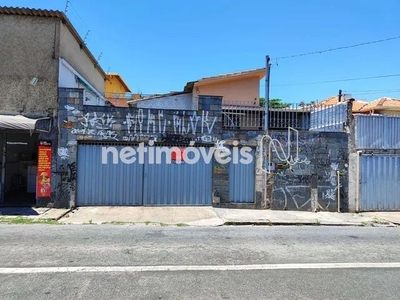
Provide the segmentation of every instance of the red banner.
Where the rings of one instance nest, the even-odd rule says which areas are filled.
[[[36,194],[37,198],[49,198],[51,194],[51,170],[52,152],[51,143],[43,141],[40,142],[38,149],[38,154],[37,177],[37,185]]]

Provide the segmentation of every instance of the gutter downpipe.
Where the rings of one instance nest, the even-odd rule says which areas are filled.
[[[356,180],[357,178],[356,191],[356,212],[359,212],[360,210],[360,203],[359,199],[360,193],[360,156],[362,153],[361,149],[360,151],[359,149],[357,152],[357,173]]]

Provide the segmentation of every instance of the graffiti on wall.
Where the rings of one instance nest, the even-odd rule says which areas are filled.
[[[136,111],[128,110],[116,112],[100,112],[96,111],[92,112],[82,113],[75,125],[70,129],[70,133],[76,135],[88,135],[95,136],[101,140],[130,141],[152,140],[157,141],[161,136],[174,135],[179,135],[184,137],[190,135],[196,135],[199,141],[213,142],[212,136],[215,132],[216,125],[218,118],[208,111],[173,111],[153,109],[137,109]],[[77,110],[72,106],[64,106],[68,113],[72,113]]]
[[[63,160],[64,160],[68,159],[69,155],[68,150],[68,148],[63,147],[59,147],[57,152],[59,157]]]
[[[303,133],[298,137],[299,157],[308,159],[308,163],[291,165],[287,165],[283,168],[279,168],[274,171],[273,191],[271,207],[274,209],[293,210],[311,210],[311,185],[313,175],[317,181],[318,201],[318,206],[320,210],[330,210],[335,211],[337,207],[337,197],[338,187],[337,172],[339,171],[342,176],[347,176],[346,173],[347,160],[346,156],[347,144],[347,138],[345,134],[339,134],[336,136],[324,136],[317,133]],[[281,142],[284,147],[288,145],[286,133],[279,132],[271,135]],[[347,181],[341,179],[340,186],[341,194],[341,198],[346,197],[343,190],[347,187],[343,184]],[[275,158],[274,162],[278,163],[279,159]]]

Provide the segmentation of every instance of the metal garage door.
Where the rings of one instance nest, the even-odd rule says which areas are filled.
[[[362,155],[360,159],[361,161],[361,211],[379,211],[400,210],[400,156],[376,155]]]
[[[77,206],[104,205],[116,206],[127,205],[144,205],[151,206],[174,205],[212,205],[212,160],[209,164],[201,157],[197,163],[193,164],[184,163],[180,164],[168,164],[166,155],[161,156],[162,160],[158,164],[154,159],[153,163],[149,163],[149,146],[146,150],[143,163],[139,163],[139,159],[132,163],[125,163],[121,158],[121,151],[127,145],[97,144],[79,144],[78,148],[77,177]],[[103,149],[111,147],[106,156],[107,162],[101,161],[104,157]],[[128,146],[133,148],[137,152],[137,146]],[[193,154],[189,153],[188,158],[193,158]],[[154,152],[158,147],[152,147]]]
[[[153,164],[145,163],[144,205],[148,206],[177,205],[212,205],[212,160],[208,164],[202,156],[197,163],[193,164],[184,163],[178,164],[175,163],[167,164],[167,156],[163,154],[161,164]],[[194,155],[188,152],[188,158],[193,159]],[[155,151],[157,151],[161,147],[155,147]],[[208,152],[210,149],[202,148]],[[198,150],[201,148],[195,148]]]
[[[251,163],[247,164],[241,163],[240,160],[235,164],[233,160],[230,161],[229,172],[229,198],[230,202],[239,203],[254,203],[255,185],[255,156],[254,150],[250,153],[251,157]],[[239,154],[239,159],[243,159],[246,158]]]
[[[93,205],[95,206],[108,205],[112,206],[117,205],[127,205],[131,206],[136,205],[142,205],[143,183],[143,164],[139,164],[137,161],[131,164],[127,164],[120,161],[119,156],[120,151],[126,146],[116,145],[80,144],[78,148],[77,173],[77,206],[88,206]],[[109,152],[107,155],[108,160],[106,164],[102,162],[102,154],[103,148],[112,147],[116,149],[117,154]],[[115,158],[118,158],[117,163],[113,163]],[[135,149],[136,146],[130,146]]]

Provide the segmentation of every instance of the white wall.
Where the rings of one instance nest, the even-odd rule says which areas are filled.
[[[87,82],[85,78],[81,75],[64,59],[60,59],[59,74],[59,87],[66,88],[82,88],[85,90],[84,94],[84,98],[83,105],[105,106],[106,102],[103,96],[95,88],[91,86],[89,82]]]
[[[154,108],[164,109],[187,110],[193,110],[194,106],[192,102],[192,96],[191,92],[186,94],[182,94],[157,98],[142,101],[138,102],[137,107],[140,108]]]

